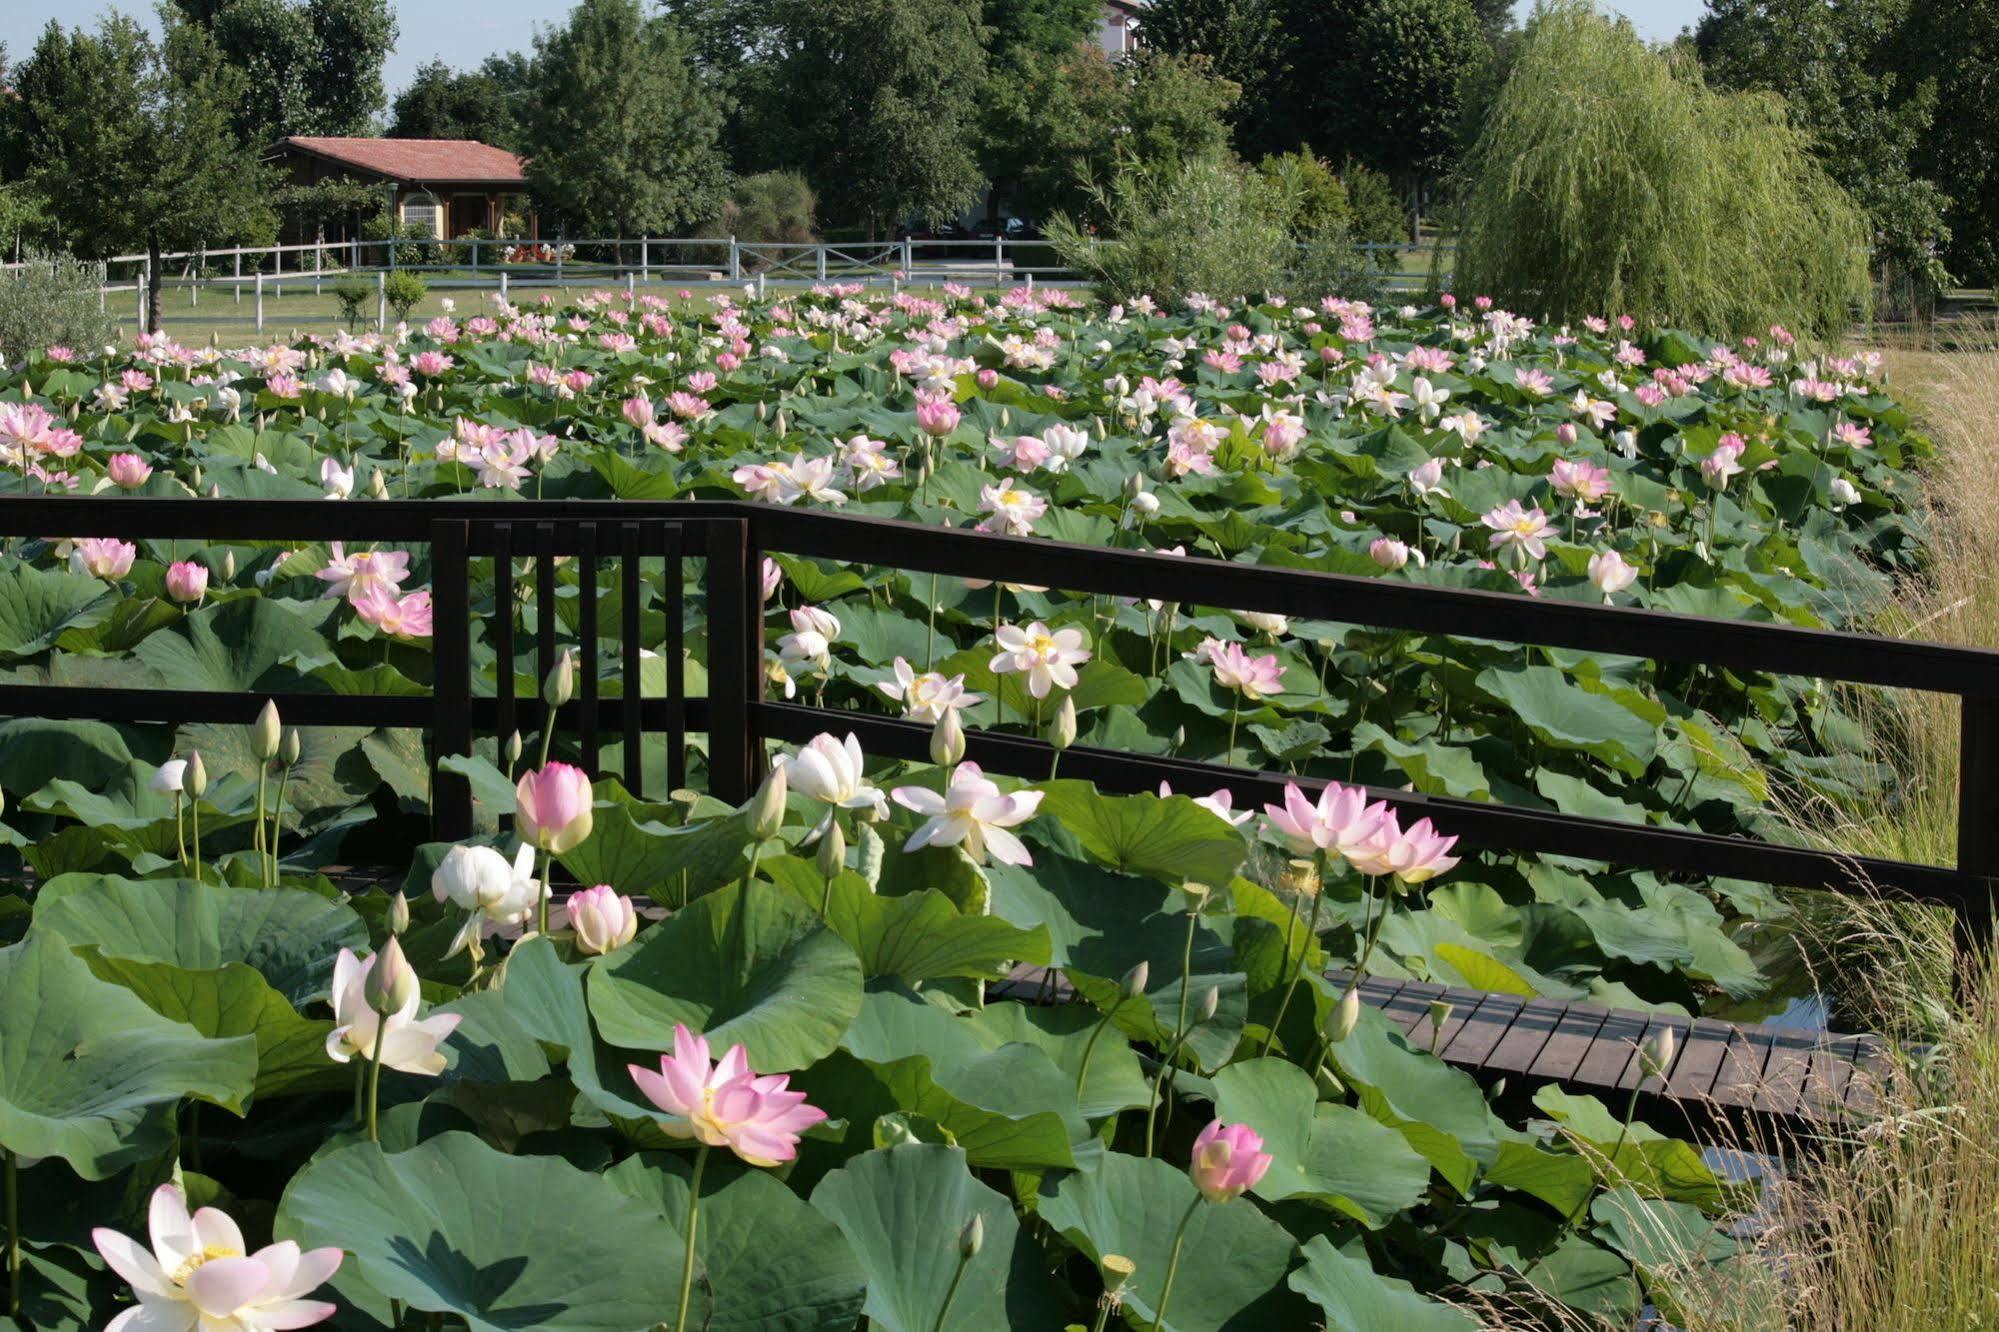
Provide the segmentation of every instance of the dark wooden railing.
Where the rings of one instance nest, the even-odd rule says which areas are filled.
[[[431,732],[433,757],[470,752],[475,738],[537,728],[544,710],[538,696],[517,697],[513,671],[502,668],[494,696],[472,692],[472,565],[492,559],[500,606],[510,604],[514,558],[532,555],[537,596],[536,657],[541,674],[555,663],[555,559],[578,560],[578,637],[600,641],[597,570],[618,563],[622,696],[602,696],[596,652],[582,654],[578,696],[563,714],[593,767],[600,735],[622,738],[626,781],[639,794],[641,737],[666,735],[672,784],[685,782],[685,736],[706,734],[710,793],[737,804],[758,781],[765,741],[801,742],[824,730],[853,731],[870,753],[918,760],[927,753],[928,727],[895,718],[764,700],[761,559],[770,553],[1103,594],[1941,693],[1961,699],[1962,748],[1956,866],[1933,866],[1399,790],[1374,791],[1409,817],[1427,816],[1471,846],[1544,853],[1674,872],[1834,890],[1864,886],[1954,908],[1973,930],[1988,925],[1999,864],[1999,653],[1925,642],[1097,547],[738,502],[416,500],[352,502],[0,497],[0,538],[84,534],[128,539],[426,544],[431,548],[436,686],[431,697],[361,697],[297,692],[274,695],[287,722],[417,728]],[[2,685],[0,715],[135,722],[250,722],[267,697],[178,690]],[[1079,746],[1062,755],[1060,772],[1120,793],[1154,789],[1162,779],[1189,793],[1229,788],[1240,802],[1275,800],[1286,781],[1315,788],[1317,779]],[[667,698],[638,697],[643,560],[665,562]],[[973,730],[967,752],[990,771],[1044,777],[1054,756],[1045,740]],[[683,563],[697,559],[708,685],[705,697],[686,697]],[[461,837],[471,828],[471,792],[462,777],[436,772],[432,814],[440,837]],[[486,627],[504,662],[512,662],[514,625],[505,614]]]

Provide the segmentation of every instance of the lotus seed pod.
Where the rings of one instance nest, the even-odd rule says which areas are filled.
[[[984,1224],[982,1214],[974,1213],[962,1229],[959,1238],[959,1250],[961,1257],[968,1260],[979,1253],[984,1244]]]
[[[787,795],[787,780],[783,766],[774,766],[753,797],[748,811],[751,835],[757,841],[768,841],[777,837],[783,827]]]
[[[1433,1030],[1440,1030],[1449,1020],[1453,1012],[1453,1005],[1442,1000],[1433,1000],[1428,1008]]]
[[[1105,1295],[1115,1297],[1129,1281],[1135,1272],[1137,1266],[1131,1259],[1119,1254],[1105,1254],[1100,1263],[1100,1269],[1105,1285]]]
[[[947,708],[935,726],[930,740],[929,751],[933,763],[945,767],[954,766],[964,758],[966,751],[966,740],[963,727],[956,708]]]
[[[885,860],[885,842],[872,824],[864,823],[860,831],[859,867],[862,876],[871,890],[877,889]]]
[[[846,848],[845,836],[836,820],[829,827],[818,846],[816,864],[821,877],[829,880],[835,877],[845,868]]]
[[[253,728],[253,750],[259,759],[267,762],[277,757],[282,741],[282,726],[279,714],[274,702],[267,700],[259,714]]]
[[[1357,1026],[1360,1014],[1360,997],[1356,988],[1349,988],[1342,997],[1331,1018],[1327,1033],[1332,1043],[1340,1043],[1349,1038]]]
[[[187,794],[196,799],[200,798],[204,795],[207,783],[207,776],[204,763],[198,751],[192,751],[189,756],[184,776],[184,783]]]

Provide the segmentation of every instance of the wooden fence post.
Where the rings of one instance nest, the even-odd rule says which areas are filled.
[[[378,268],[377,272],[378,302],[378,316],[377,320],[378,332],[386,331],[387,302],[386,295],[386,273]]]
[[[255,314],[256,328],[259,333],[264,332],[265,322],[265,307],[264,303],[265,275],[260,271],[255,274]]]
[[[1960,704],[1960,764],[1958,800],[1957,867],[1964,874],[1980,876],[1985,882],[1983,892],[1959,906],[1955,914],[1959,985],[1965,985],[1976,965],[1971,962],[1973,950],[1990,945],[1993,931],[1992,881],[1999,876],[1999,699],[1963,697]]]
[[[642,235],[640,246],[640,271],[642,280],[649,283],[650,279],[649,271],[650,267],[649,260],[650,238]]]
[[[434,662],[432,749],[432,801],[433,837],[456,842],[472,835],[472,796],[468,779],[441,769],[442,757],[471,754],[472,748],[468,523],[442,520],[432,523],[431,541],[433,592],[437,623],[433,640]]]
[[[239,244],[233,251],[233,257],[234,299],[236,304],[240,306],[243,296],[241,279],[242,275],[242,248]]]
[[[741,282],[741,269],[740,246],[736,237],[732,234],[729,239],[729,279],[733,282]]]

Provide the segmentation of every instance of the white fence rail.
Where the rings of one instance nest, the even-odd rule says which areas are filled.
[[[359,278],[376,286],[373,311],[377,325],[385,327],[389,305],[385,289],[388,276],[401,271],[421,275],[431,292],[479,291],[508,298],[515,289],[668,284],[677,287],[794,287],[828,282],[923,287],[954,281],[972,286],[1083,286],[1084,275],[1062,263],[1046,240],[1016,238],[909,238],[872,242],[752,242],[729,237],[544,240],[476,237],[325,241],[184,251],[159,255],[161,291],[185,295],[188,311],[199,310],[204,295],[254,307],[255,327],[266,327],[266,300],[306,291],[323,296],[332,284]],[[1386,291],[1412,294],[1430,288],[1430,259],[1405,265],[1404,256],[1453,248],[1448,245],[1362,245],[1355,247],[1368,256]],[[127,302],[141,320],[154,259],[139,253],[100,260],[100,300],[106,308]],[[327,322],[340,316],[322,311],[289,322]],[[26,261],[0,265],[0,275],[32,266]],[[225,322],[250,318],[246,311]]]

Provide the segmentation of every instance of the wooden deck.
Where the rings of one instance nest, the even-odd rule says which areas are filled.
[[[1868,1111],[1875,1080],[1866,1072],[1883,1052],[1876,1039],[1611,1009],[1596,1005],[1455,988],[1427,982],[1367,977],[1359,985],[1363,1002],[1387,1015],[1419,1048],[1432,1048],[1446,1062],[1489,1082],[1502,1078],[1534,1085],[1555,1084],[1602,1097],[1638,1089],[1642,1095],[1790,1124],[1825,1122]],[[1675,1031],[1677,1049],[1664,1077],[1646,1076],[1637,1054],[1640,1045],[1664,1028]],[[1430,1006],[1440,1000],[1452,1008],[1440,1031],[1433,1028]],[[1347,974],[1334,972],[1335,982],[1346,982]]]
[[[1692,1120],[1750,1122],[1787,1130],[1869,1113],[1876,1081],[1870,1072],[1885,1053],[1878,1039],[1606,1008],[1598,1005],[1449,987],[1429,982],[1369,976],[1358,985],[1363,1002],[1388,1016],[1413,1043],[1490,1085],[1503,1079],[1514,1088],[1553,1084],[1605,1099],[1621,1114],[1625,1098],[1636,1088],[1651,1114],[1662,1105],[1679,1106]],[[1023,967],[993,989],[1014,998],[1072,998],[1073,992],[1059,975],[1048,985],[1042,967]],[[1663,1028],[1675,1031],[1677,1051],[1663,1078],[1646,1075],[1638,1057],[1639,1046]],[[1432,1023],[1431,1006],[1441,999],[1451,1010],[1439,1030]],[[1351,974],[1334,970],[1328,978],[1344,986]]]

